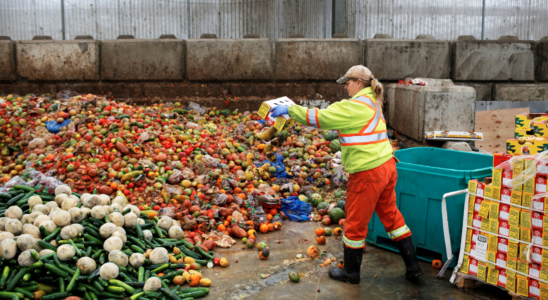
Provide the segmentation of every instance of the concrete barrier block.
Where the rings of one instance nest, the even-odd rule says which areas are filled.
[[[15,54],[15,42],[8,40],[0,40],[0,81],[12,81],[16,79]]]
[[[16,44],[16,53],[17,71],[22,78],[34,81],[51,81],[74,80],[99,80],[99,42],[92,40],[72,40],[68,41],[48,40],[35,40],[33,41],[18,41]]]
[[[493,100],[506,101],[548,101],[548,84],[495,84],[494,91],[494,95]]]
[[[548,81],[548,36],[541,38],[541,40],[536,45],[537,49],[537,53],[536,58],[537,58],[536,65],[537,79],[540,81]]]
[[[452,80],[502,81],[510,80],[519,81],[534,81],[534,52],[535,44],[531,41],[520,41],[516,42],[501,40],[503,41],[486,41],[458,40],[453,43]]]
[[[475,119],[475,111],[476,93],[473,87],[459,86],[453,85],[449,86],[444,83],[441,85],[431,84],[430,79],[426,78],[424,80],[429,81],[429,85],[425,86],[419,86],[400,84],[390,84],[387,90],[388,108],[387,107],[388,125],[398,132],[418,141],[424,141],[424,132],[438,130],[469,131],[474,131]]]
[[[180,39],[160,39],[149,40],[129,39],[118,39],[116,40],[106,40],[102,42],[101,49],[101,78],[108,81],[127,80],[180,80],[184,79],[185,62],[184,58],[185,54],[185,42]]]
[[[273,76],[273,72],[271,56],[271,42],[267,39],[257,39],[192,39],[187,41],[187,54],[186,58],[187,70],[187,78],[191,80],[208,81],[249,80],[272,80]]]
[[[462,82],[458,82],[460,83],[455,83],[456,85],[473,87],[476,91],[476,101],[488,101],[493,100],[492,95],[493,84],[487,83],[478,83]]]
[[[335,80],[343,76],[351,66],[362,64],[362,43],[357,39],[279,39],[275,44],[275,78],[278,80]]]
[[[401,80],[406,77],[450,78],[450,42],[443,40],[407,40],[385,39],[374,38],[365,40],[365,66],[371,70],[375,77],[381,80]]]

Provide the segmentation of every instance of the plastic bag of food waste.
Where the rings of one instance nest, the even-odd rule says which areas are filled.
[[[269,160],[265,160],[263,164],[266,163],[270,163],[271,166],[276,168],[276,172],[272,173],[273,177],[277,177],[279,179],[288,179],[292,178],[285,170],[285,166],[283,162],[284,158],[283,156],[276,153],[276,160],[274,161]]]
[[[184,218],[184,222],[183,229],[186,230],[193,230],[196,225],[197,227],[197,223],[195,219],[189,219],[186,215]]]
[[[12,178],[4,184],[4,188],[8,188],[9,189],[16,185],[21,185],[25,186],[27,182],[22,178],[19,176],[15,176]]]
[[[292,196],[282,200],[282,204],[281,211],[285,213],[288,218],[293,221],[308,221],[310,220],[308,216],[312,211],[312,206],[308,203],[299,200],[298,196]]]
[[[227,203],[228,197],[226,194],[218,194],[215,198],[212,203],[214,205],[220,206],[224,206]]]
[[[44,139],[40,138],[35,138],[31,141],[30,141],[28,146],[30,150],[38,148],[45,147],[46,145],[46,143]]]
[[[346,173],[343,166],[342,165],[338,167],[337,168],[331,177],[332,186],[336,187],[340,187],[344,185],[348,180],[347,181]]]
[[[159,211],[160,215],[167,216],[173,218],[175,216],[175,212],[169,207],[164,207],[166,208],[161,208]]]
[[[182,186],[176,185],[164,184],[163,186],[165,189],[167,193],[170,198],[173,198],[172,195],[182,195],[183,191],[181,187]]]
[[[40,180],[41,181],[37,184],[48,189],[49,193],[54,193],[56,187],[63,184],[63,183],[56,179],[56,178],[48,176],[45,176]]]
[[[192,102],[190,102],[188,106],[188,107],[194,111],[198,112],[201,116],[202,115],[206,113],[208,109],[196,103]]]
[[[240,206],[244,203],[243,199],[238,196],[234,196],[233,203],[234,203]]]
[[[146,132],[142,132],[140,135],[138,140],[137,141],[138,144],[141,145],[150,139],[150,135]]]
[[[185,168],[184,170],[183,168],[182,175],[184,179],[188,179],[189,180],[194,178],[194,172],[189,168]]]
[[[183,179],[184,178],[183,174],[180,170],[176,169],[172,170],[173,173],[169,176],[168,181],[169,183],[174,184],[180,183]]]
[[[60,131],[62,127],[68,126],[71,122],[71,120],[69,119],[67,119],[61,123],[59,123],[56,121],[49,121],[45,123],[48,130],[49,131],[56,134]]]
[[[266,214],[263,209],[261,205],[254,210],[251,211],[251,218],[250,218],[254,223],[257,226],[261,224],[261,223],[265,223],[267,220]]]
[[[217,231],[213,231],[211,232],[206,234],[202,234],[203,239],[206,240],[213,240],[216,244],[218,247],[227,248],[231,247],[231,246],[237,242],[229,236],[221,232]]]
[[[207,166],[211,168],[217,168],[219,166],[219,162],[214,158],[209,155],[205,155],[202,159],[202,160],[205,164]]]

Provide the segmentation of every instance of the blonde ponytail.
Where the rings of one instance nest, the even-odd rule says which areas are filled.
[[[376,101],[383,103],[384,101],[384,91],[383,86],[377,79],[373,78],[371,81],[371,86],[374,93],[376,97]]]

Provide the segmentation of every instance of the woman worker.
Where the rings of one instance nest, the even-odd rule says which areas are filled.
[[[339,139],[341,144],[342,162],[349,175],[346,202],[346,220],[344,226],[344,268],[330,268],[329,275],[332,279],[357,284],[360,280],[360,269],[368,224],[374,211],[378,215],[389,236],[397,245],[406,266],[406,272],[404,276],[408,279],[413,279],[422,275],[411,237],[411,232],[397,206],[395,188],[397,180],[396,162],[388,138],[386,124],[381,108],[383,101],[383,87],[367,67],[357,65],[349,69],[345,75],[336,82],[344,85],[351,99],[334,103],[325,109],[309,109],[297,105],[289,106],[278,106],[271,109],[272,118],[286,113],[297,122],[325,130],[340,130]]]

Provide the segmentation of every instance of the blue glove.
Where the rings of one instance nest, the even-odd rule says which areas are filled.
[[[279,105],[275,107],[270,109],[270,114],[273,118],[277,118],[277,117],[282,115],[284,114],[288,114],[288,106]]]

